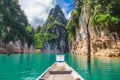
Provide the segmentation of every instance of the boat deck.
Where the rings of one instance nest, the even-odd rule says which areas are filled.
[[[37,80],[81,80],[81,79],[77,73],[64,62],[58,63],[60,62],[58,62],[54,63],[42,76]]]
[[[73,78],[74,77],[70,75],[72,74],[53,74],[55,75],[50,75],[47,80],[76,80]]]

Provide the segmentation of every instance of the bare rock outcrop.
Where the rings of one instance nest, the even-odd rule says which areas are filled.
[[[110,57],[115,56],[113,57],[117,56],[116,57],[120,56],[120,38],[117,33],[113,33],[115,34],[108,32],[107,33],[107,29],[101,31],[97,31],[97,32],[92,29],[90,25],[89,28],[91,38],[90,42],[91,40],[91,55],[100,56],[106,56]],[[87,38],[86,27],[85,22],[86,14],[85,9],[83,6],[80,17],[79,18],[79,25],[80,26],[76,27],[75,31],[76,29],[75,39],[72,40],[72,46],[71,53],[79,55],[87,55]]]
[[[19,53],[33,53],[35,52],[35,49],[33,45],[32,44],[29,48],[28,45],[29,44],[25,43],[24,46],[22,46],[20,40],[14,42],[12,41],[11,41],[7,44],[5,44],[1,42],[0,43],[0,51],[1,55],[3,53],[11,54],[16,53],[18,54]],[[23,52],[22,52],[21,47],[23,48]]]
[[[112,57],[116,57],[120,56],[120,40],[117,40],[117,41],[109,39],[110,38],[101,37],[97,38],[99,37],[95,37],[91,39],[91,55],[98,56],[103,56]],[[82,55],[87,55],[87,41],[86,40],[82,40],[80,41],[74,42],[73,47],[71,51],[73,54]]]

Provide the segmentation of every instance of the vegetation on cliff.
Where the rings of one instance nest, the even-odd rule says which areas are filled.
[[[28,22],[27,17],[24,12],[21,8],[19,4],[19,0],[0,0],[0,44],[1,44],[0,46],[4,44],[4,46],[0,48],[2,49],[0,50],[4,50],[3,53],[4,51],[7,52],[12,51],[14,52],[11,47],[9,48],[8,48],[9,49],[5,51],[6,46],[7,48],[7,43],[8,45],[9,43],[12,45],[15,45],[13,44],[17,41],[19,42],[20,40],[20,43],[16,43],[17,45],[19,44],[19,46],[16,47],[18,47],[22,46],[21,49],[21,53],[25,52],[23,51],[23,47],[24,49],[26,42],[27,44],[27,46],[30,47],[32,45],[34,45],[34,31],[30,24]],[[14,42],[12,43],[10,43],[10,42]]]
[[[74,0],[75,7],[74,12],[78,14],[77,18],[75,19],[74,20],[75,16],[71,14],[71,17],[69,21],[67,25],[68,25],[67,27],[70,35],[71,33],[73,37],[70,39],[76,39],[71,43],[73,44],[72,46],[73,48],[71,49],[75,50],[74,53],[77,50],[77,45],[82,42],[79,42],[88,38],[88,39],[90,43],[91,42],[94,42],[95,36],[98,36],[96,37],[97,39],[100,38],[102,35],[103,37],[103,32],[104,34],[104,40],[108,39],[111,43],[116,43],[116,47],[113,48],[109,46],[104,49],[106,49],[111,50],[118,55],[119,54],[120,56],[119,47],[119,42],[118,42],[120,38],[120,9],[120,2],[119,0],[113,1],[115,0],[104,1],[106,0]],[[92,49],[92,53],[96,53],[93,51],[98,51],[98,46],[95,46],[95,44],[93,48],[93,43],[91,45]],[[89,35],[93,37],[91,38],[89,38],[87,37],[87,33],[90,32],[91,35]],[[84,48],[85,51],[85,46],[78,46],[80,48]],[[77,21],[79,22],[77,23],[79,24],[75,25]],[[86,22],[88,23],[88,27],[85,26],[87,26]],[[102,50],[104,50],[103,47],[102,48],[101,46]],[[72,21],[76,20],[75,21],[75,22]],[[89,40],[93,39],[92,40],[92,41]],[[86,44],[85,42],[84,44]],[[105,45],[107,45],[106,43]],[[83,51],[82,53],[84,53]]]
[[[66,52],[70,51],[68,49],[68,35],[66,27],[67,21],[65,18],[65,17],[60,7],[58,6],[60,5],[56,5],[55,8],[51,9],[47,19],[45,23],[45,25],[44,23],[40,30],[38,34],[37,32],[34,37],[35,37],[35,40],[36,48],[42,48],[48,50],[48,48],[50,53],[50,51],[54,52],[58,52],[63,51],[61,52]]]
[[[0,3],[0,32],[2,39],[3,42],[8,43],[10,41],[14,41],[19,40],[24,43],[26,42],[30,45],[33,44],[33,39],[32,35],[33,37],[33,32],[32,28],[28,23],[28,21],[26,15],[25,15],[23,10],[21,10],[19,3],[19,1],[17,0],[1,0]]]
[[[79,26],[79,19],[78,12],[76,11],[72,11],[71,14],[71,16],[67,25],[67,28],[69,32],[69,37],[74,37],[76,33],[75,31],[75,27]]]
[[[78,14],[81,14],[81,11],[84,6],[86,7],[84,8],[88,8],[85,10],[89,9],[90,11],[85,14],[90,14],[91,19],[90,20],[90,25],[94,31],[98,32],[104,30],[108,30],[110,32],[117,32],[119,37],[120,32],[119,30],[120,18],[120,9],[119,11],[120,7],[120,2],[119,0],[115,0],[114,2],[114,0],[106,1],[102,0],[98,0],[94,1],[95,0],[90,0],[86,2],[87,1],[78,0],[74,0],[74,2],[76,6],[74,12]],[[77,19],[73,19],[76,17],[73,18],[70,18],[68,25],[68,29],[71,35],[72,34],[74,33],[75,35],[75,31],[74,27],[76,27],[80,25],[75,26],[73,25],[77,23],[75,22],[73,23],[72,21],[73,24],[70,25],[71,20],[79,21]],[[72,17],[76,15],[71,14],[71,17]],[[77,17],[79,17],[78,15]]]
[[[35,45],[35,46],[37,49],[42,48],[46,48],[50,45],[51,45],[51,48],[60,49],[62,52],[62,48],[59,47],[63,46],[63,51],[68,52],[68,44],[67,40],[68,36],[67,31],[65,25],[66,27],[67,20],[66,20],[64,15],[59,5],[56,5],[55,8],[51,9],[50,14],[49,12],[48,18],[44,25],[42,26],[43,27],[39,26],[34,30],[28,22],[26,15],[25,15],[23,10],[21,10],[18,0],[9,0],[11,1],[5,0],[1,0],[0,3],[0,38],[3,44],[9,44],[9,42],[12,42],[16,44],[16,41],[20,41],[21,44],[18,45],[24,46],[24,47],[21,47],[21,51],[25,47],[26,44],[26,42],[29,48],[31,45]],[[49,45],[45,47],[45,44]],[[48,42],[49,44],[47,44]]]
[[[117,37],[118,35],[120,38],[120,33],[119,29],[120,29],[119,27],[120,23],[120,5],[119,7],[120,3],[120,0],[115,0],[105,1],[101,1],[97,0],[96,3],[94,3],[92,14],[91,21],[91,25],[92,23],[93,28],[96,32],[104,30],[108,30],[108,33],[117,33]],[[97,26],[98,25],[100,26]]]

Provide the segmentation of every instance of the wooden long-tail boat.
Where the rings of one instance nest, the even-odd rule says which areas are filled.
[[[64,61],[64,55],[57,55],[56,60],[56,62],[51,66],[41,75],[36,79],[38,80],[84,80],[77,72]]]

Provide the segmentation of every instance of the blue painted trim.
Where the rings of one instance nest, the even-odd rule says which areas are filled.
[[[55,61],[58,62],[65,62],[63,61]]]

